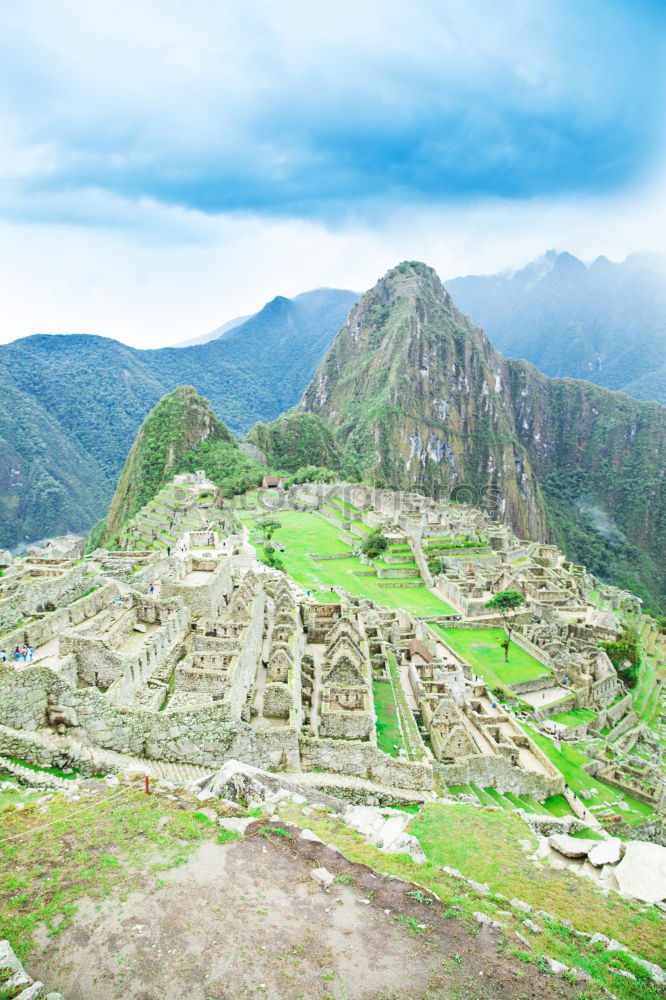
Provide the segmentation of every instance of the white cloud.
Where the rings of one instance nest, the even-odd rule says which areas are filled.
[[[105,224],[97,226],[1,224],[0,229],[0,292],[1,340],[7,341],[36,332],[57,333],[84,332],[107,336],[141,347],[161,346],[204,333],[232,317],[258,309],[276,294],[292,295],[322,285],[364,290],[401,259],[421,259],[435,267],[444,279],[467,273],[483,273],[524,264],[550,247],[568,250],[587,260],[603,253],[617,260],[636,250],[662,251],[666,219],[665,184],[656,181],[639,194],[614,198],[522,203],[496,202],[446,209],[397,211],[371,226],[359,223],[334,230],[312,221],[266,219],[256,216],[209,216],[144,201],[138,204],[98,194],[95,211]],[[115,229],[107,223],[114,217],[118,223]]]

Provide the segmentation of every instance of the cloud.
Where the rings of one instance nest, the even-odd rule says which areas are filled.
[[[473,2],[346,0],[327,5],[298,0],[228,0],[224,4],[206,0],[119,0],[103,10],[82,0],[26,0],[6,14],[0,54],[9,91],[4,102],[3,191],[0,207],[6,217],[34,219],[36,203],[42,220],[67,221],[67,195],[83,195],[76,222],[83,223],[92,191],[214,214],[236,212],[327,221],[328,225],[360,216],[374,220],[396,205],[444,205],[491,197],[517,199],[618,191],[644,177],[661,147],[663,126],[645,112],[664,84],[660,5],[600,0],[536,4],[523,0]]]

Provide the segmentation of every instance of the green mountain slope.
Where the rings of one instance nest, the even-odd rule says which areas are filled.
[[[557,540],[571,556],[585,562],[601,576],[632,588],[652,605],[664,605],[666,598],[666,409],[580,381],[548,379],[526,362],[508,361],[494,349],[483,332],[458,312],[434,271],[421,263],[402,263],[361,298],[321,364],[299,407],[331,424],[344,471],[355,466],[364,479],[397,487],[449,492],[463,484],[471,486],[486,508],[499,496],[498,511],[522,537]]]
[[[95,543],[112,545],[123,527],[137,511],[156,495],[159,489],[177,473],[204,468],[210,477],[222,485],[230,485],[231,490],[256,485],[261,473],[260,467],[242,453],[228,429],[214,414],[208,401],[203,399],[192,386],[180,386],[161,399],[144,420],[122,470],[105,525],[94,531]],[[245,475],[249,481],[238,482]]]
[[[653,399],[666,405],[666,261],[652,255],[636,254],[617,264],[602,256],[588,266],[569,254],[550,252],[516,273],[461,277],[446,283],[458,306],[484,328],[494,345],[507,356],[528,360],[548,376],[581,378],[611,389],[622,390],[641,399]]]
[[[279,296],[248,321],[219,340],[188,348],[139,351],[109,339],[85,335],[29,337],[0,347],[0,394],[4,404],[0,411],[0,546],[10,546],[67,531],[85,532],[106,512],[120,471],[143,418],[160,398],[182,383],[193,384],[210,399],[215,412],[236,432],[244,432],[258,420],[270,421],[298,399],[357,296],[344,290],[320,289],[289,300]]]

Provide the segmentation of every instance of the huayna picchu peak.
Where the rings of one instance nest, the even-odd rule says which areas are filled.
[[[300,402],[299,411],[320,416],[330,428],[342,471],[377,484],[432,493],[477,497],[480,504],[507,521],[521,537],[554,541],[602,576],[638,593],[650,606],[663,607],[666,596],[666,408],[578,380],[546,378],[526,362],[505,359],[491,344],[484,332],[458,310],[434,270],[421,262],[402,262],[362,296],[332,344]],[[268,461],[276,462],[280,450],[271,449],[271,432],[262,431]],[[310,460],[321,465],[321,447],[315,446]]]

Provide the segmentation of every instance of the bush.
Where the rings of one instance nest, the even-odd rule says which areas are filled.
[[[384,551],[388,548],[389,542],[379,526],[367,534],[360,544],[360,549],[366,557],[372,559],[376,558]]]

